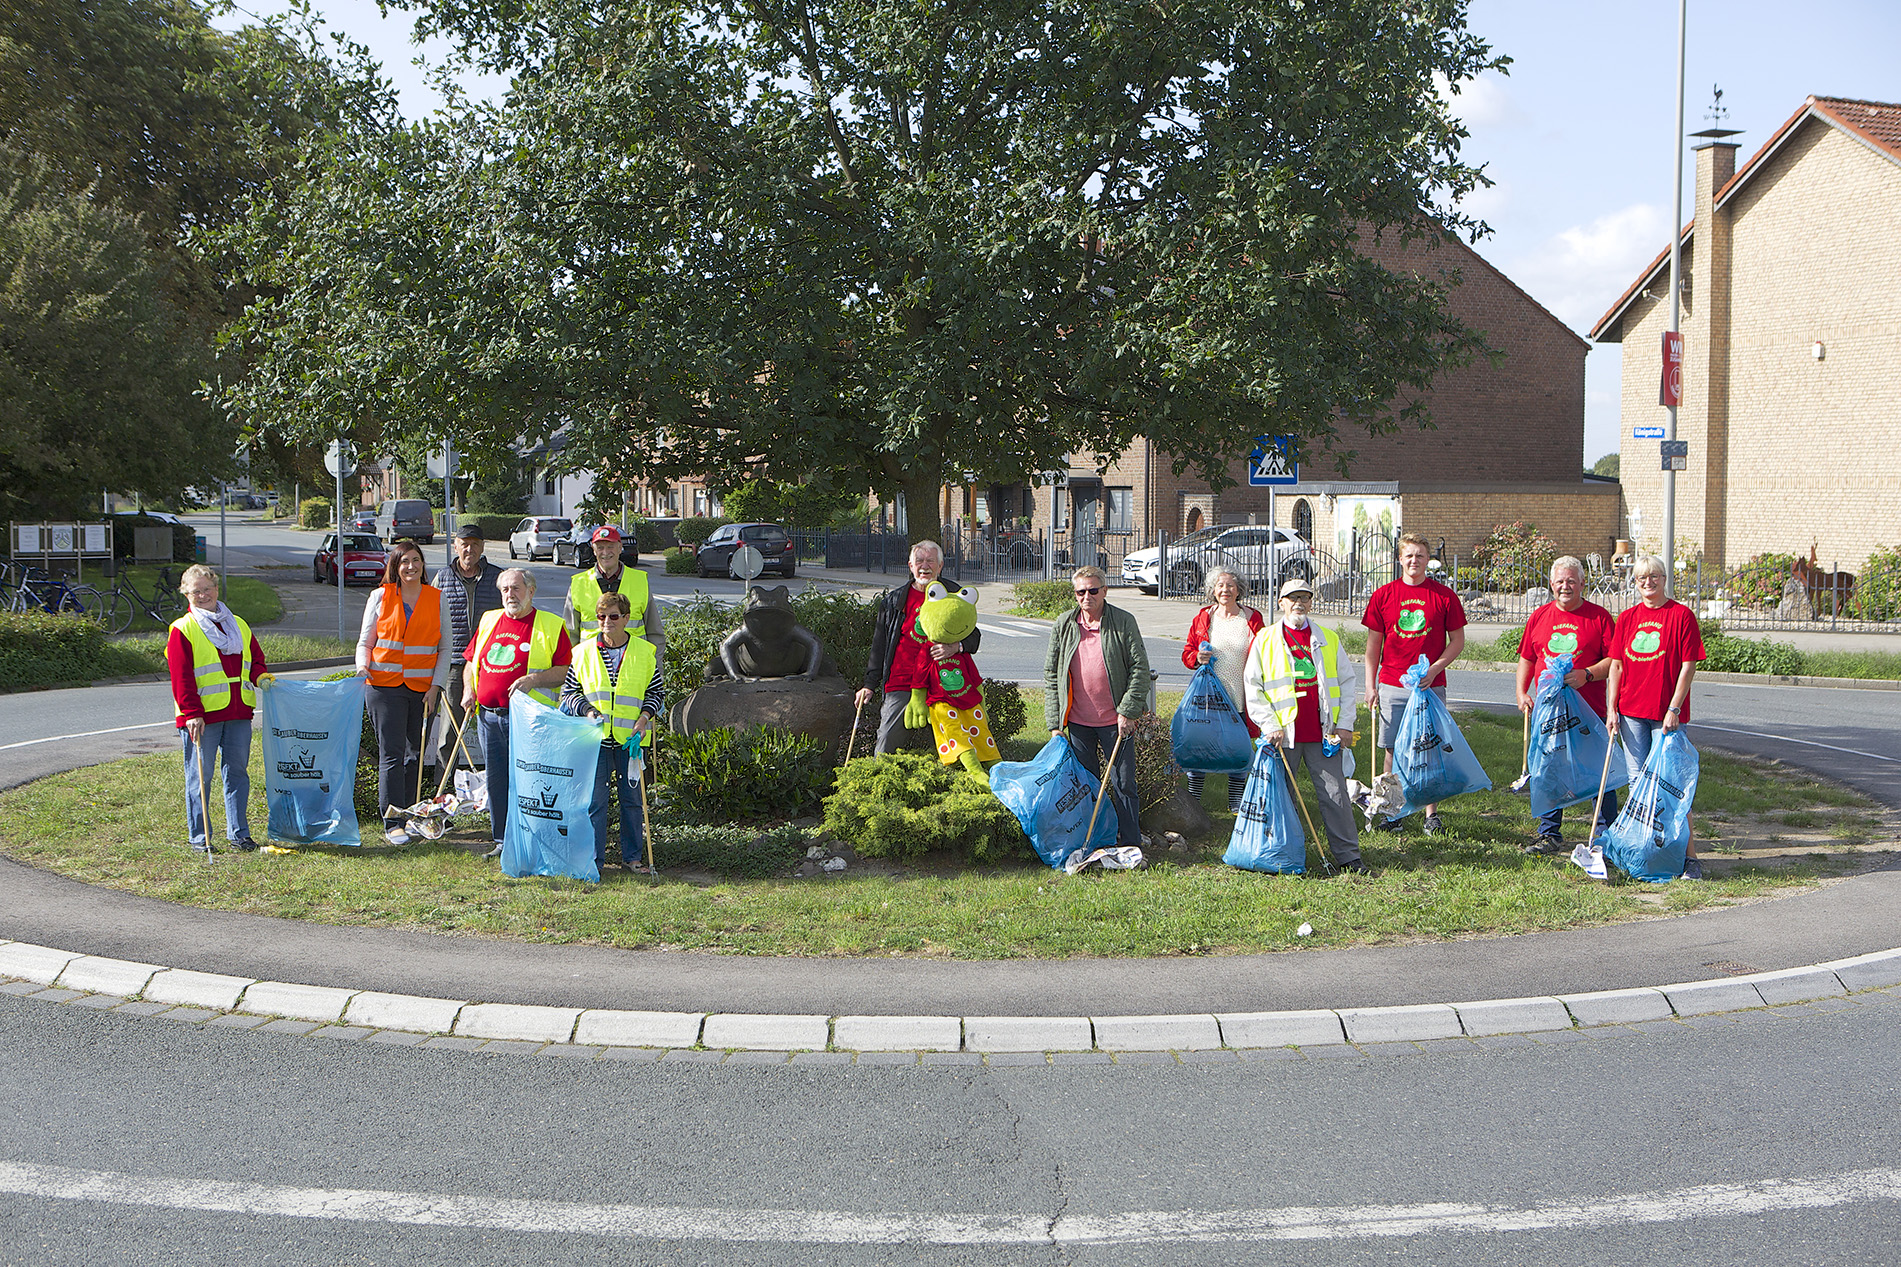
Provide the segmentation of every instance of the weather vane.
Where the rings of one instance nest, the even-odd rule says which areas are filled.
[[[1722,104],[1723,90],[1718,85],[1713,85],[1713,102],[1711,108],[1705,113],[1714,128],[1721,128],[1728,111]]]

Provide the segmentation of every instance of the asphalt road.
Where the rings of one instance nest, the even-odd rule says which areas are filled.
[[[0,1119],[0,1264],[272,1263],[1143,1264],[1460,1262],[1466,1264],[1891,1264],[1901,1259],[1901,1119],[1892,1112],[1901,1046],[1901,996],[1887,992],[1844,1001],[1479,1050],[1195,1064],[1005,1067],[716,1067],[460,1053],[215,1030],[0,997],[0,1083],[16,1111]]]

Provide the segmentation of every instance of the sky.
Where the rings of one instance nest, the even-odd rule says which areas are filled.
[[[1670,239],[1676,74],[1676,6],[1663,0],[1471,0],[1469,26],[1514,62],[1507,71],[1464,84],[1452,104],[1471,132],[1465,153],[1495,182],[1463,204],[1493,230],[1475,249],[1580,335],[1587,332]],[[1724,126],[1738,130],[1740,164],[1812,95],[1901,102],[1901,3],[1896,0],[1688,0],[1684,132],[1707,128],[1713,87],[1723,88]],[[374,0],[316,0],[314,7],[329,23],[370,48],[401,95],[405,112],[419,118],[442,104],[413,59],[440,59],[443,48],[417,47],[408,40],[413,18],[396,10],[383,18]],[[1587,356],[1584,463],[1618,450],[1620,433],[1661,418],[1620,419],[1621,347],[1602,343]],[[1694,163],[1685,149],[1685,220],[1689,215]],[[464,81],[477,96],[498,90],[496,82]]]

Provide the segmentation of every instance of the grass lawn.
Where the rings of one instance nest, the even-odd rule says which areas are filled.
[[[509,879],[475,854],[486,845],[486,824],[466,820],[444,841],[408,847],[305,848],[289,855],[222,853],[212,867],[185,851],[179,757],[166,752],[55,776],[0,796],[0,853],[84,881],[187,904],[343,925],[411,927],[534,941],[789,955],[907,955],[972,958],[1217,954],[1496,935],[1588,925],[1736,903],[1859,869],[1867,851],[1892,847],[1892,817],[1860,796],[1785,767],[1704,753],[1697,822],[1710,881],[1662,886],[1592,882],[1559,860],[1520,854],[1534,827],[1524,798],[1500,791],[1462,796],[1442,807],[1448,834],[1366,832],[1361,845],[1377,876],[1328,879],[1268,876],[1226,868],[1219,861],[1231,823],[1217,776],[1205,794],[1216,833],[1181,852],[1162,850],[1146,872],[1066,878],[1033,862],[977,870],[938,856],[907,867],[857,862],[835,876],[791,878],[818,829],[781,830],[737,852],[704,830],[660,823],[655,832],[659,882],[613,874],[598,887],[565,880]],[[1460,723],[1498,787],[1507,787],[1520,768],[1518,719],[1467,712]],[[1031,728],[1005,746],[1016,760],[1035,752],[1041,700],[1025,690]],[[263,839],[262,768],[254,747],[252,823]]]

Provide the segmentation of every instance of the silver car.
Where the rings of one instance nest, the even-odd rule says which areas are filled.
[[[508,552],[511,560],[519,559],[524,555],[531,561],[544,554],[552,560],[556,541],[569,533],[573,525],[569,518],[548,516],[529,516],[522,519],[508,539]]]
[[[1167,544],[1169,594],[1193,594],[1199,592],[1208,573],[1224,568],[1241,576],[1250,594],[1274,594],[1286,577],[1313,578],[1314,560],[1309,546],[1287,529],[1262,525],[1229,525],[1203,529]],[[1160,549],[1152,547],[1125,555],[1122,568],[1123,579],[1149,592],[1158,592],[1160,581]]]

